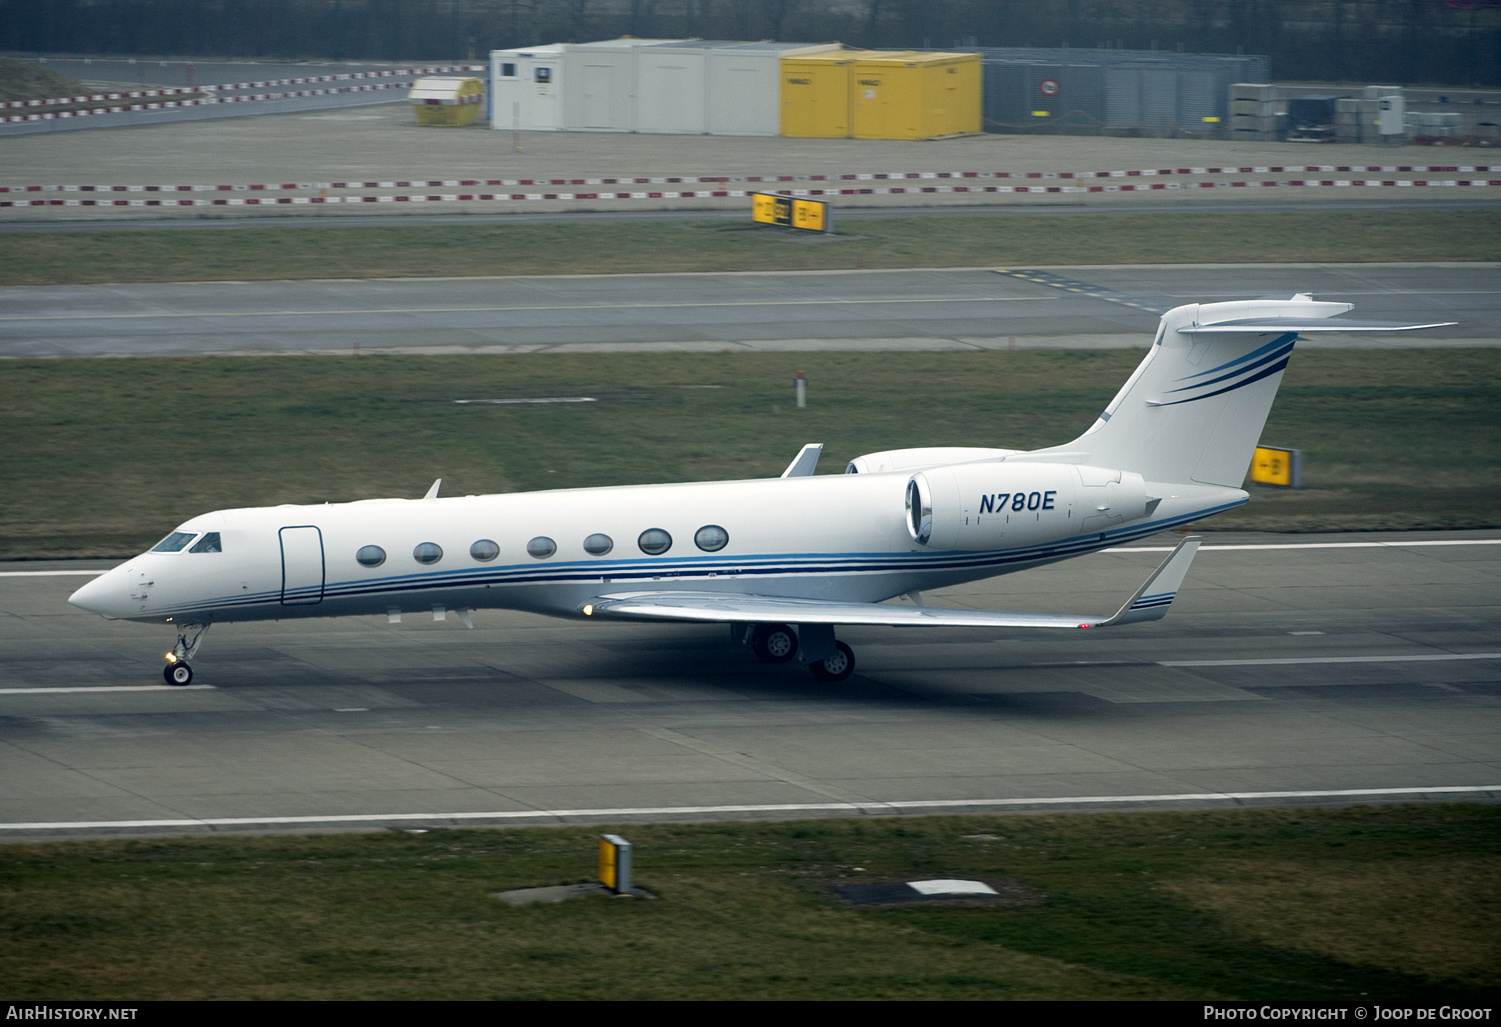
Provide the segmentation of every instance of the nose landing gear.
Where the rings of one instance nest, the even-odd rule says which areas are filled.
[[[191,683],[193,675],[189,662],[197,652],[210,625],[204,624],[186,624],[178,626],[178,639],[172,650],[165,654],[167,664],[164,668],[163,675],[167,685],[185,686]]]

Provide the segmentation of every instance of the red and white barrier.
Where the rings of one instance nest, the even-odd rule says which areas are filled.
[[[305,97],[410,88],[411,82],[400,82],[338,87],[265,94],[250,94],[228,97],[211,97],[200,99],[173,101],[103,108],[0,117],[0,124],[20,122],[53,120],[147,110],[163,110],[188,107],[209,106],[228,103],[258,102]]]
[[[239,83],[168,88],[61,98],[0,102],[0,110],[99,102],[115,100],[196,94],[208,90],[232,91],[293,85],[378,78],[489,71],[486,65],[463,65],[348,73],[342,74],[279,79]]]
[[[0,208],[64,206],[69,207],[219,207],[452,202],[500,202],[697,199],[746,197],[758,190],[710,190],[421,194],[417,193],[374,195],[270,197],[240,197],[205,199],[56,199],[0,200]],[[828,189],[775,189],[783,195],[817,197],[887,195],[962,194],[1079,194],[1173,190],[1188,188],[1451,187],[1501,187],[1501,178],[1485,179],[1314,180],[1308,179],[1215,182],[1061,186],[1036,185],[851,187]],[[394,183],[397,187],[424,183]]]
[[[968,180],[1048,180],[1077,181],[1090,179],[1239,174],[1285,174],[1343,172],[1428,174],[1441,173],[1485,174],[1501,172],[1501,166],[1430,165],[1426,166],[1345,166],[1307,165],[1227,168],[1216,167],[1097,172],[930,172],[757,176],[676,176],[579,178],[340,181],[306,183],[189,185],[48,185],[0,186],[0,194],[30,192],[201,192],[351,190],[466,187],[471,186],[527,187],[673,184],[767,184],[801,182]],[[1128,184],[1105,187],[1075,188],[1084,191],[1134,191],[1186,187],[1176,182],[1143,186]],[[1017,187],[1006,191],[1047,191],[1047,187]],[[1195,183],[1202,188],[1249,183]],[[1355,179],[1343,184],[1396,184]]]

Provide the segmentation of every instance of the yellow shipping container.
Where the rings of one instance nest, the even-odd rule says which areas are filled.
[[[850,102],[851,72],[857,51],[836,52],[781,59],[781,108],[780,131],[782,136],[798,138],[848,138],[851,134]]]
[[[408,94],[419,125],[441,127],[460,127],[473,124],[484,108],[484,85],[477,77],[431,77],[417,80]]]
[[[919,140],[981,131],[981,55],[935,52],[855,53],[851,91],[851,134],[854,138]]]

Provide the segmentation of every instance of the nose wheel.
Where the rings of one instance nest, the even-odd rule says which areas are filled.
[[[177,640],[172,650],[165,654],[167,664],[162,672],[167,685],[178,686],[185,686],[191,683],[194,675],[189,663],[197,652],[210,625],[204,624],[187,624],[179,626]]]

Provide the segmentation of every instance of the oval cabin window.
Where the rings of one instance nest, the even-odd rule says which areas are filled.
[[[708,552],[716,552],[724,548],[729,540],[729,535],[723,527],[716,525],[708,525],[699,529],[695,535],[695,544],[702,550]]]
[[[660,555],[666,552],[671,548],[672,540],[668,532],[659,528],[652,528],[642,532],[638,539],[639,548],[648,555]]]

